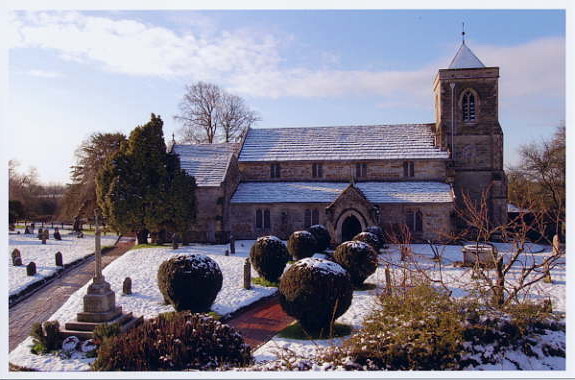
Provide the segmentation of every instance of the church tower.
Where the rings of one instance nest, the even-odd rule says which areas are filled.
[[[486,67],[468,47],[463,40],[459,49],[447,69],[440,69],[435,78],[434,85],[436,124],[436,144],[451,152],[451,164],[454,181],[454,190],[460,207],[464,193],[476,201],[480,201],[483,192],[488,190],[487,197],[490,219],[495,225],[507,222],[507,182],[503,167],[503,133],[498,118],[498,89],[499,67]]]

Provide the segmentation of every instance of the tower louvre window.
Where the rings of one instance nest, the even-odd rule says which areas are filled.
[[[470,91],[466,91],[463,95],[462,101],[462,105],[463,121],[469,122],[476,120],[476,102],[475,95]]]

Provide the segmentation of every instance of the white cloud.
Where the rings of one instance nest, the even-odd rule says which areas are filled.
[[[64,76],[62,73],[37,69],[27,70],[26,74],[37,77],[46,78],[60,78]]]
[[[10,37],[12,48],[23,48],[28,47],[50,49],[57,51],[63,59],[98,64],[108,71],[132,75],[155,76],[190,76],[207,80],[236,73],[258,71],[276,65],[278,58],[275,40],[268,36],[255,36],[245,32],[230,32],[224,31],[210,38],[204,37],[190,33],[178,33],[163,27],[145,24],[139,21],[124,19],[114,20],[103,17],[89,16],[75,12],[43,12],[39,13],[20,13],[13,16]]]
[[[115,19],[72,12],[29,12],[12,15],[10,37],[13,47],[32,47],[56,50],[64,59],[100,65],[107,71],[131,75],[168,77],[183,76],[201,80],[214,81],[244,95],[267,97],[329,97],[374,95],[393,100],[384,104],[401,104],[431,107],[431,85],[433,77],[439,68],[447,66],[452,56],[442,57],[435,62],[422,62],[421,69],[406,71],[337,70],[337,56],[335,52],[320,53],[320,57],[331,64],[323,68],[290,67],[288,62],[282,62],[280,40],[273,36],[246,30],[225,30],[214,32],[212,24],[209,34],[198,31],[198,27],[174,30],[129,19]],[[470,46],[484,63],[501,67],[501,96],[511,98],[541,95],[565,96],[565,42],[563,38],[545,38],[514,46],[491,46],[474,44]]]

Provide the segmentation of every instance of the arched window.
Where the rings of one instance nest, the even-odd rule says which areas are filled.
[[[319,224],[319,210],[317,209],[313,209],[312,212],[312,224],[315,225]]]
[[[256,228],[262,228],[263,223],[262,222],[263,218],[262,217],[262,211],[261,209],[257,209],[256,212]]]
[[[467,90],[463,95],[462,100],[462,107],[463,121],[469,122],[476,121],[476,102],[475,95],[471,91]]]
[[[264,212],[264,229],[268,229],[271,228],[271,222],[270,211],[269,209],[265,209]]]
[[[306,209],[305,211],[304,218],[304,228],[306,228],[310,226],[311,224],[311,211],[310,209]]]
[[[415,232],[423,232],[423,215],[421,211],[419,210],[418,210],[415,215]]]

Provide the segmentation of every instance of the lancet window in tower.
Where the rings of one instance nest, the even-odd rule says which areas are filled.
[[[463,121],[470,122],[476,120],[476,102],[475,95],[471,91],[467,91],[463,94],[462,103]]]

